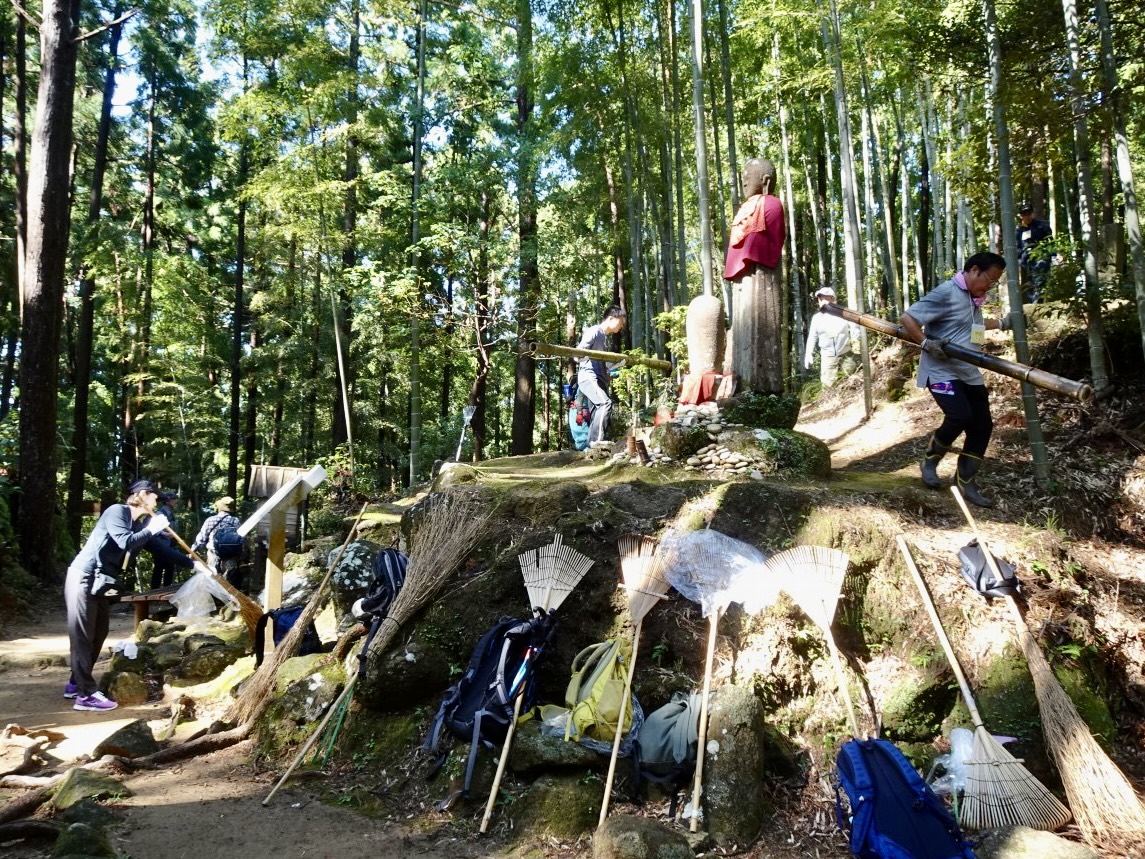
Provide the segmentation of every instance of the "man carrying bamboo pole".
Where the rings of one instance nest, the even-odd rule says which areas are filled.
[[[944,421],[933,434],[921,464],[922,481],[929,487],[942,488],[937,472],[938,465],[959,435],[966,434],[957,462],[957,484],[966,499],[977,506],[992,507],[994,502],[979,492],[975,482],[993,430],[987,390],[981,371],[975,366],[948,356],[942,347],[948,343],[981,352],[987,329],[1010,330],[1010,318],[984,320],[981,309],[986,294],[1003,276],[1006,264],[1003,256],[983,251],[966,260],[963,270],[938,286],[909,308],[899,321],[907,334],[922,347],[917,386],[927,388],[944,414]]]
[[[580,392],[590,404],[591,418],[587,444],[590,448],[594,442],[603,441],[610,417],[613,402],[608,392],[610,371],[621,364],[608,365],[603,361],[581,356],[578,361],[577,381]],[[624,329],[626,322],[626,311],[618,305],[612,305],[606,309],[600,324],[585,327],[577,349],[605,351],[608,344],[608,338]]]

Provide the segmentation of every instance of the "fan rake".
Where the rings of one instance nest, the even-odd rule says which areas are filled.
[[[624,730],[623,726],[631,691],[643,619],[648,613],[667,593],[671,586],[664,574],[664,555],[656,552],[658,544],[655,539],[647,536],[625,535],[619,539],[620,559],[624,586],[628,592],[630,618],[634,626],[631,661],[629,665],[624,694],[622,698],[604,792],[598,826],[603,824],[607,818],[618,756]]]
[[[765,569],[783,583],[782,588],[821,630],[828,646],[839,690],[845,701],[848,721],[853,736],[859,737],[859,730],[855,709],[838,650],[831,628],[850,558],[839,550],[817,546],[796,546],[772,555],[766,562]]]
[[[555,611],[571,593],[594,563],[592,559],[563,544],[561,535],[557,534],[553,543],[518,555],[518,560],[530,602],[534,611],[545,613]],[[513,717],[509,724],[493,783],[480,826],[480,833],[487,832],[506,765],[522,703],[525,684],[522,684],[514,701]]]
[[[905,539],[899,534],[897,544],[918,589],[921,599],[957,681],[974,725],[974,743],[971,758],[965,762],[968,768],[960,821],[969,828],[982,829],[1013,825],[1021,825],[1044,830],[1058,829],[1070,819],[1070,811],[990,734],[984,725],[959,662],[938,615],[931,595],[914,561]]]
[[[1145,841],[1145,807],[1125,776],[1099,745],[1058,680],[1029,629],[1014,598],[1006,598],[1018,639],[1029,665],[1042,718],[1043,730],[1049,751],[1057,767],[1074,815],[1085,841],[1092,845],[1125,849],[1139,856]],[[986,561],[997,580],[1003,579],[995,559],[982,536],[958,488],[952,486],[952,492],[983,551]]]

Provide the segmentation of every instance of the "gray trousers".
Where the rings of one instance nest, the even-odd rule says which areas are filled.
[[[589,377],[578,377],[578,383],[579,391],[591,405],[591,419],[588,437],[588,444],[604,440],[605,433],[610,419],[613,403],[606,390],[600,385],[599,380],[594,376]]]
[[[90,596],[91,574],[78,567],[68,567],[64,591],[67,615],[67,625],[70,647],[71,682],[77,686],[78,694],[85,697],[93,694],[98,688],[93,675],[93,668],[105,641],[109,630],[109,604],[106,598]]]

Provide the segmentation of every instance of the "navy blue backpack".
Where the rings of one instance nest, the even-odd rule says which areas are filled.
[[[893,743],[885,740],[848,740],[837,755],[836,809],[839,828],[850,831],[850,850],[859,859],[975,859],[969,844],[963,839],[959,826],[942,802]],[[845,812],[841,792],[846,794],[849,812]]]
[[[463,787],[459,794],[468,797],[479,747],[495,748],[503,743],[513,718],[516,696],[523,696],[520,712],[525,713],[535,705],[535,666],[555,628],[555,615],[537,609],[532,617],[524,620],[503,618],[484,634],[473,652],[467,669],[458,682],[448,689],[421,748],[438,756],[431,777],[444,764],[445,754],[439,750],[443,729],[470,746]],[[448,808],[456,796],[451,796],[437,804],[440,811]]]

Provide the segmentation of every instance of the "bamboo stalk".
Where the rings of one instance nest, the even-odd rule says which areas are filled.
[[[1094,392],[1090,385],[1072,380],[1049,372],[1011,361],[951,343],[945,343],[942,348],[949,356],[974,365],[1075,399],[1083,403],[1093,400]],[[821,309],[848,321],[903,341],[916,348],[921,348],[906,332],[902,326],[868,314],[856,312],[833,303],[828,303]]]
[[[596,350],[589,350],[539,342],[530,342],[529,347],[532,354],[551,357],[567,357],[574,358],[585,357],[600,361],[613,362],[624,361],[628,364],[648,367],[665,372],[671,372],[672,368],[671,362],[655,358]]]
[[[635,660],[638,651],[643,619],[637,622],[633,635],[632,648],[632,657],[629,664],[623,696],[621,701],[616,731],[605,784],[600,815],[598,821],[598,827],[603,825],[608,815],[611,791],[614,781],[619,751],[624,731],[624,722],[633,684]]]

